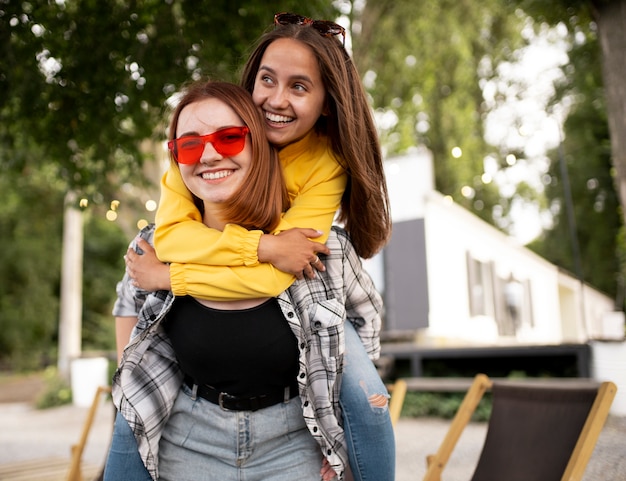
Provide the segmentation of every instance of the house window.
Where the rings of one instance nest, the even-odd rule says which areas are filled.
[[[493,271],[491,263],[481,261],[473,257],[469,252],[466,252],[468,279],[468,286],[470,310],[470,316],[489,316],[494,317],[494,306]]]
[[[507,277],[501,277],[497,275],[494,263],[481,261],[473,257],[470,253],[466,251],[466,256],[468,279],[469,307],[471,316],[488,316],[495,320],[500,336],[515,336],[522,326],[533,328],[535,323],[533,315],[530,280],[519,280],[511,274]]]

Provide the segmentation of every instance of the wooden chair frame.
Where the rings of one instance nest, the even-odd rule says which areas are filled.
[[[441,481],[441,475],[443,470],[448,462],[453,450],[481,400],[485,392],[491,388],[493,384],[491,380],[484,374],[477,374],[474,379],[450,425],[450,427],[439,448],[436,454],[426,456],[428,469],[422,481]]]
[[[610,407],[617,391],[616,385],[609,381],[600,383],[595,398],[560,481],[580,481],[585,470],[609,413]],[[422,481],[441,481],[441,475],[458,441],[486,391],[490,390],[495,382],[483,374],[479,374],[475,377],[451,423],[448,431],[440,445],[436,454],[427,456],[427,471]],[[392,397],[390,403],[390,410],[393,422],[397,422],[407,388],[406,380],[398,379],[392,389]]]

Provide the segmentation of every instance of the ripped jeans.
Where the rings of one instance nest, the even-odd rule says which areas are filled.
[[[343,424],[348,451],[351,470],[355,481],[395,481],[395,440],[388,407],[388,393],[373,363],[369,358],[352,323],[345,321],[345,344],[344,365],[340,397],[340,402],[343,413]]]

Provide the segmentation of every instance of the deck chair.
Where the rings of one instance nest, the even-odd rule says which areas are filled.
[[[534,380],[493,382],[483,374],[479,374],[475,378],[450,426],[449,430],[436,454],[427,458],[428,468],[423,481],[440,481],[442,473],[459,438],[486,390],[491,389],[493,394],[492,410],[488,424],[486,439],[477,465],[471,481],[577,481],[581,479],[607,417],[617,389],[614,383],[583,380],[553,381]]]

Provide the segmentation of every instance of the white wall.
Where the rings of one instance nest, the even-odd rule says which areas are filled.
[[[391,158],[385,161],[384,165],[393,223],[424,217],[424,196],[434,190],[434,174],[432,158],[432,154],[425,148],[416,149],[414,153]]]
[[[427,196],[424,208],[430,301],[429,335],[434,337],[453,338],[460,340],[487,342],[557,343],[565,341],[586,341],[587,330],[583,328],[580,299],[581,286],[579,281],[560,272],[557,267],[522,246],[512,238],[499,231],[442,195],[433,191]],[[530,288],[533,326],[528,321],[518,328],[515,337],[510,338],[499,336],[495,318],[488,316],[470,317],[466,252],[474,258],[486,263],[492,263],[496,275],[504,280],[511,276],[520,281],[527,281]],[[587,288],[585,308],[588,323],[593,324],[600,322],[603,314],[612,309],[611,300],[591,288]]]

